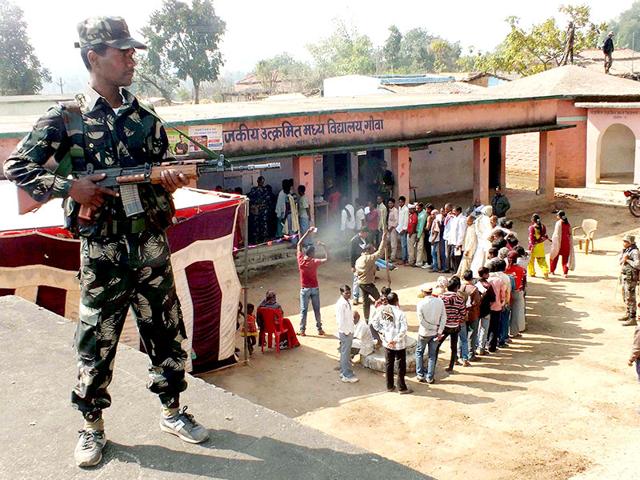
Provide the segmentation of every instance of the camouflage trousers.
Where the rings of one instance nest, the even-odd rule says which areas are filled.
[[[636,296],[636,290],[638,283],[638,281],[626,279],[623,279],[623,297],[626,307],[627,317],[630,319],[636,319],[636,309],[637,305]]]
[[[130,307],[135,315],[142,344],[150,359],[148,389],[159,395],[163,406],[174,407],[178,405],[180,392],[186,389],[184,366],[187,357],[180,344],[186,336],[179,302],[176,293],[167,239],[164,233],[146,231],[139,233],[107,238],[82,239],[80,280],[81,288],[80,315],[75,338],[78,366],[78,381],[72,393],[72,404],[88,417],[111,405],[108,387],[112,378],[116,351],[127,313]]]

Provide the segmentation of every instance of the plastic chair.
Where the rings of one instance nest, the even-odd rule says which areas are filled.
[[[582,243],[585,242],[585,254],[588,255],[589,251],[589,245],[591,245],[591,250],[593,254],[594,248],[594,237],[596,230],[597,232],[598,221],[594,219],[583,219],[581,226],[574,227],[572,232],[574,239],[578,240],[580,250],[582,250]],[[583,233],[576,238],[576,231],[582,230]]]
[[[271,308],[258,308],[257,314],[261,317],[263,323],[262,328],[260,331],[260,339],[262,352],[264,353],[265,341],[268,340],[268,348],[272,348],[272,341],[275,340],[276,355],[278,355],[280,351],[280,339],[281,335],[288,332],[288,330],[283,324],[283,315],[279,310]]]

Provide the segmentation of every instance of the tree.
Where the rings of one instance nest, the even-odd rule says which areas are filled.
[[[441,72],[446,71],[450,72],[456,70],[458,66],[458,62],[461,52],[461,48],[459,43],[451,43],[443,39],[437,38],[430,43],[429,48],[434,58],[433,70],[436,72]]]
[[[300,89],[305,87],[311,76],[311,67],[305,63],[297,61],[287,53],[283,53],[273,57],[259,61],[256,65],[255,70],[255,74],[268,94],[277,93],[279,84],[285,81],[289,83],[293,89]]]
[[[225,22],[216,15],[211,0],[192,0],[191,6],[178,0],[163,0],[162,9],[152,12],[148,27],[143,30],[148,42],[150,64],[155,75],[161,75],[163,65],[170,67],[181,81],[190,78],[193,84],[194,92],[193,101],[197,104],[200,98],[200,86],[203,81],[216,81],[224,61],[218,47],[225,30]]]
[[[311,44],[307,47],[314,60],[315,65],[321,78],[350,74],[373,74],[376,70],[375,53],[373,45],[368,35],[362,35],[353,27],[348,27],[343,21],[339,20],[333,33],[327,38],[316,44]]]
[[[576,6],[563,6],[558,10],[568,18],[568,23],[573,24],[573,28],[565,30],[558,27],[555,18],[551,17],[539,24],[533,25],[529,30],[520,26],[520,18],[512,16],[506,19],[512,29],[494,53],[481,56],[477,63],[477,69],[485,71],[502,72],[515,72],[522,75],[530,75],[556,67],[566,62],[568,35],[573,34],[573,48],[576,52],[596,46],[599,32],[606,29],[606,24],[595,25],[590,19],[590,8],[586,4]]]
[[[388,28],[390,33],[382,49],[383,62],[386,68],[394,72],[400,69],[402,61],[401,56],[401,47],[403,38],[401,33],[396,25],[392,25]]]
[[[611,22],[611,29],[616,35],[615,39],[618,46],[630,48],[640,49],[640,1],[635,1],[630,8],[622,12],[619,16],[617,20]]]
[[[427,72],[433,70],[435,58],[430,48],[431,42],[436,38],[421,28],[415,28],[406,32],[403,38],[400,53],[402,66],[401,70],[405,73]]]
[[[171,72],[169,67],[153,50],[144,55],[140,56],[137,60],[136,75],[134,80],[136,91],[148,96],[160,95],[170,104],[172,101],[174,94],[180,83],[179,79]],[[146,35],[143,28],[143,35]]]
[[[42,90],[43,83],[51,81],[50,72],[42,66],[31,45],[26,30],[26,23],[24,19],[22,9],[6,0],[0,0],[0,95],[26,95],[38,93]]]

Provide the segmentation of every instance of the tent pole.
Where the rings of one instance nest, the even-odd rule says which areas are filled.
[[[245,197],[244,206],[243,238],[244,242],[244,259],[243,282],[243,299],[245,316],[244,314],[244,329],[245,333],[244,350],[244,363],[249,364],[248,351],[247,323],[248,311],[247,313],[248,297],[248,228],[249,202],[247,197]]]

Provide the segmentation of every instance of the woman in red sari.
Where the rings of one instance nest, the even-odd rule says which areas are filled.
[[[552,244],[550,256],[551,265],[550,270],[554,275],[560,257],[562,257],[562,266],[564,277],[567,278],[569,270],[574,270],[575,266],[573,244],[572,229],[565,212],[561,210],[557,212],[557,220],[552,238]]]
[[[257,312],[257,323],[260,330],[262,331],[264,323],[261,313],[261,309],[265,308],[268,309],[277,309],[282,316],[283,325],[287,330],[287,348],[291,349],[300,345],[296,335],[295,330],[289,319],[284,317],[283,309],[282,308],[277,301],[275,292],[267,290],[265,298],[259,306]],[[258,335],[261,340],[263,335]]]

